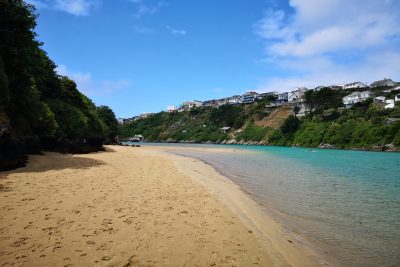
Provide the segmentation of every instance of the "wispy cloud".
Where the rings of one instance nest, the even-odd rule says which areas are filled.
[[[131,2],[135,4],[136,5],[136,9],[133,15],[135,17],[133,18],[139,19],[146,15],[148,15],[155,14],[159,9],[165,5],[163,2],[158,2],[155,4],[149,4],[148,1],[144,0],[128,0]]]
[[[92,77],[91,72],[82,72],[72,71],[64,65],[59,65],[56,70],[59,75],[63,75],[69,77],[75,81],[79,90],[86,94],[90,96],[111,94],[112,93],[120,91],[130,86],[131,84],[130,80],[125,79],[111,80],[107,80],[95,81]]]
[[[180,29],[176,29],[172,27],[171,27],[168,25],[166,25],[166,28],[171,34],[176,35],[186,35],[187,33],[187,31],[185,30]]]
[[[100,4],[100,0],[26,0],[26,2],[33,5],[39,9],[43,9],[47,8],[65,12],[73,15],[80,16],[85,16],[89,15],[89,14],[92,9]]]
[[[255,33],[265,41],[265,51],[268,64],[271,64],[286,74],[279,77],[270,77],[265,79],[262,87],[273,87],[278,86],[285,87],[339,83],[356,80],[360,80],[369,82],[385,77],[400,78],[399,66],[396,62],[400,57],[400,2],[391,0],[382,1],[376,0],[356,0],[352,1],[340,0],[326,0],[322,1],[302,0],[292,0],[288,2],[294,11],[289,13],[279,9],[267,9],[263,17],[254,26]]]
[[[143,26],[135,25],[133,28],[135,32],[139,33],[140,34],[153,34],[155,32],[154,28]]]

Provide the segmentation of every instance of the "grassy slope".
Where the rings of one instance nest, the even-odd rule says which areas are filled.
[[[390,144],[400,148],[400,122],[389,126],[381,124],[387,117],[395,117],[400,118],[400,106],[389,110],[369,101],[355,106],[351,109],[341,110],[330,109],[312,118],[293,119],[293,112],[291,107],[285,106],[273,109],[266,108],[267,101],[260,101],[249,105],[226,105],[216,109],[208,108],[176,113],[158,113],[146,118],[121,127],[121,137],[127,137],[142,133],[147,141],[192,142],[218,142],[229,141],[237,143],[254,143],[278,145],[296,145],[308,147],[316,147],[323,143],[327,143],[340,148],[364,148],[369,149],[375,146],[384,146]],[[287,128],[283,129],[283,125],[291,115],[292,121]],[[228,133],[222,133],[220,129],[225,126],[232,127]],[[375,93],[382,94],[382,90]]]

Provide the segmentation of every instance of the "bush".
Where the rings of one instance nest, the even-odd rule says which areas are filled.
[[[291,134],[295,133],[300,125],[301,124],[300,120],[296,117],[292,115],[291,114],[288,118],[287,117],[281,126],[280,125],[280,130],[284,135]]]
[[[327,123],[321,122],[310,121],[306,121],[300,126],[298,131],[296,132],[294,140],[294,143],[297,144],[308,147],[317,147],[323,140],[325,132],[327,128]]]
[[[236,137],[236,140],[251,141],[260,141],[264,139],[265,139],[267,133],[271,131],[271,128],[270,128],[259,126],[254,125],[254,123],[249,123],[245,129]]]

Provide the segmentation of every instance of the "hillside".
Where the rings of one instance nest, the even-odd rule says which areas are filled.
[[[0,1],[0,170],[8,169],[23,165],[27,154],[38,153],[42,150],[49,150],[72,153],[82,153],[101,150],[104,141],[112,141],[117,133],[118,127],[113,111],[106,106],[96,107],[92,101],[78,90],[75,82],[66,77],[57,75],[56,66],[41,47],[41,43],[37,40],[34,30],[36,23],[36,15],[33,7],[21,1]]]
[[[318,90],[309,90],[305,95],[304,103],[308,111],[304,117],[295,117],[295,105],[286,104],[276,107],[270,107],[268,99],[258,100],[251,104],[224,105],[217,108],[206,107],[193,109],[189,111],[167,113],[163,112],[151,115],[147,118],[137,120],[120,128],[120,136],[126,138],[141,133],[147,141],[176,142],[192,142],[201,143],[205,142],[237,144],[258,144],[291,146],[341,148],[348,149],[384,150],[393,151],[399,150],[400,144],[400,121],[385,123],[387,118],[400,118],[400,107],[397,102],[395,108],[385,109],[383,103],[376,103],[370,98],[347,109],[343,107],[342,98],[355,90],[344,90],[325,87]],[[383,87],[371,89],[375,95],[381,95],[390,98],[399,93],[399,90],[389,90]],[[221,127],[231,127],[225,131]]]

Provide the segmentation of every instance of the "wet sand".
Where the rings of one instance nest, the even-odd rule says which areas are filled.
[[[27,167],[0,173],[0,266],[291,266],[317,266],[323,263],[318,262],[312,252],[288,235],[281,226],[261,213],[254,202],[239,190],[235,185],[215,171],[211,166],[194,159],[168,154],[167,148],[147,147],[136,148],[115,146],[109,146],[105,152],[82,155],[64,155],[56,153],[47,153],[43,156],[30,156]]]

